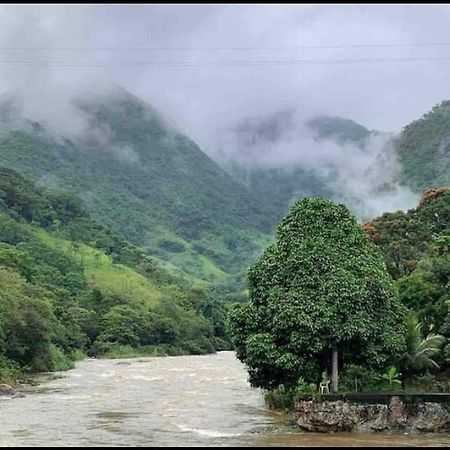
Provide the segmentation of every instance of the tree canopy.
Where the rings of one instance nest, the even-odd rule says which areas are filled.
[[[361,363],[374,367],[384,365],[389,357],[402,350],[404,343],[404,308],[399,301],[393,280],[388,273],[382,256],[344,205],[338,205],[322,198],[306,198],[296,202],[278,228],[276,241],[249,270],[248,279],[250,302],[235,308],[230,315],[230,330],[238,358],[248,366],[251,385],[271,389],[281,384],[294,385],[300,377],[309,382],[317,382],[324,368],[329,366],[332,347],[338,347],[341,356],[340,365],[346,362]]]

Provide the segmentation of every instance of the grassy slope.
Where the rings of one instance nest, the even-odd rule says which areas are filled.
[[[90,286],[100,288],[102,292],[114,294],[127,295],[133,294],[133,297],[143,299],[147,301],[149,305],[153,304],[159,301],[162,295],[161,288],[147,278],[139,274],[131,268],[118,264],[114,264],[111,257],[99,250],[84,244],[77,244],[75,248],[71,241],[58,238],[39,228],[33,228],[33,234],[46,244],[51,247],[60,251],[73,258],[83,266],[87,280]]]

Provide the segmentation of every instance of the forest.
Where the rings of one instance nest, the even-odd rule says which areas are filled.
[[[115,235],[89,217],[78,198],[71,194],[41,189],[8,168],[0,170],[0,380],[12,382],[24,372],[63,370],[73,367],[75,361],[87,355],[100,357],[105,356],[200,354],[228,348],[223,322],[227,307],[215,300],[206,286],[170,273],[140,249]]]

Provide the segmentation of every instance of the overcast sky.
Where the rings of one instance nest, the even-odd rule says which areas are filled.
[[[305,115],[323,113],[349,117],[372,129],[395,131],[431,108],[436,102],[450,98],[450,5],[121,5],[2,5],[0,11],[0,93],[15,88],[23,93],[33,111],[58,109],[66,94],[79,86],[94,83],[112,82],[120,84],[151,103],[176,121],[182,129],[206,146],[214,131],[241,117],[259,115],[294,106]],[[449,58],[441,61],[387,62],[390,58]],[[332,60],[362,59],[366,62],[338,64]],[[281,63],[261,65],[261,61],[285,61]],[[381,59],[385,62],[369,63],[370,58]],[[402,44],[431,44],[449,44],[431,46]],[[309,63],[293,63],[294,60],[309,60]],[[162,60],[165,65],[147,64]],[[186,66],[186,62],[194,63],[194,67]],[[365,43],[373,46],[357,47]]]

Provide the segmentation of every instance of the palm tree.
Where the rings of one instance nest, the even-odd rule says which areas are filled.
[[[430,333],[427,337],[423,338],[421,331],[421,325],[418,321],[417,317],[413,314],[409,314],[406,319],[406,347],[405,352],[401,355],[399,363],[402,370],[402,387],[405,388],[405,380],[412,375],[427,369],[439,368],[439,366],[433,358],[440,350],[445,341],[444,337],[440,335]]]

